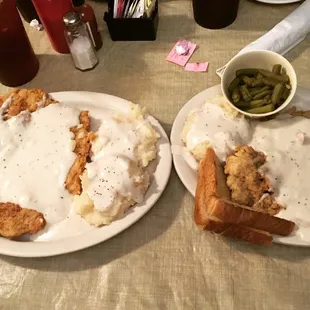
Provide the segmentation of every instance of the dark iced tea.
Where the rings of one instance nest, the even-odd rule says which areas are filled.
[[[193,0],[193,4],[194,16],[196,22],[200,25],[205,28],[212,29],[218,29],[226,27],[233,23],[237,16],[239,4],[239,0]]]
[[[10,87],[13,87],[21,85],[29,81],[37,74],[39,67],[39,63],[35,55],[24,28],[15,5],[15,0],[0,0],[0,79],[0,83]]]

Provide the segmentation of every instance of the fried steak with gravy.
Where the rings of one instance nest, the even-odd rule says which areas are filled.
[[[10,103],[3,116],[4,120],[8,119],[19,114],[20,112],[28,110],[30,112],[35,112],[39,108],[49,106],[47,105],[58,103],[58,102],[51,98],[44,90],[40,89],[15,89],[10,91],[5,95],[0,97],[0,108],[7,99],[11,98],[12,101]]]
[[[8,202],[0,202],[0,236],[11,238],[17,237],[29,233],[33,234],[43,229],[46,223],[43,214],[35,210],[23,208],[16,204]],[[69,171],[64,186],[72,195],[79,195],[81,192],[81,182],[80,177],[84,170],[91,146],[91,141],[95,135],[90,130],[90,118],[87,111],[81,111],[79,118],[80,124],[70,129],[74,136],[75,145],[73,150],[77,157]],[[57,101],[50,97],[50,95],[41,89],[15,89],[10,91],[5,95],[0,97],[0,109],[6,100],[11,99],[1,116],[5,120],[17,115],[23,111],[35,112],[38,108],[42,108],[52,104],[57,104]]]
[[[15,238],[25,234],[29,233],[33,234],[38,232],[43,229],[46,223],[43,214],[35,210],[23,208],[16,204],[10,203],[0,203],[0,236],[11,238]]]
[[[277,214],[284,207],[277,203],[272,195],[273,193],[269,180],[258,170],[266,163],[266,157],[262,152],[258,152],[249,146],[238,146],[232,155],[228,156],[225,167],[225,173],[227,176],[227,185],[231,191],[231,195],[232,201],[242,205],[248,206],[256,210],[273,215]]]

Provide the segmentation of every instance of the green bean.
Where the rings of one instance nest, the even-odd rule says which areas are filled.
[[[252,96],[254,96],[259,93],[266,90],[270,89],[269,86],[263,86],[265,87],[260,87],[249,89],[249,91]]]
[[[278,83],[275,87],[273,92],[272,95],[271,100],[272,104],[276,105],[277,104],[280,102],[282,95],[283,92],[285,87],[284,88],[284,84],[280,83]]]
[[[254,100],[259,99],[261,99],[270,94],[272,94],[272,91],[270,90],[265,90],[257,94],[253,97]]]
[[[252,98],[252,97],[246,85],[242,85],[241,87],[240,85],[240,90],[243,100],[247,102],[251,100]]]
[[[251,78],[247,76],[243,76],[242,78],[244,83],[248,86],[252,86],[253,78]]]
[[[231,102],[235,104],[236,107],[243,109],[250,109],[250,110],[263,107],[267,105],[270,106],[266,109],[274,109],[281,105],[289,96],[291,88],[289,76],[286,74],[286,70],[279,64],[274,64],[272,70],[272,72],[268,70],[255,68],[247,68],[236,70],[236,76],[230,84],[228,88],[230,95]]]
[[[263,79],[253,79],[252,83],[251,84],[252,87],[264,86]]]
[[[252,96],[253,96],[262,91],[263,91],[263,87],[258,87],[254,88],[250,88],[249,91]]]
[[[266,96],[263,98],[269,103],[271,103],[271,94],[270,94]]]
[[[240,84],[241,80],[237,77],[235,77],[230,84],[228,88],[228,89],[231,94],[235,88]]]
[[[278,83],[279,82],[275,80],[270,78],[264,78],[263,81],[264,85],[272,87],[275,87]]]
[[[237,102],[239,103],[234,103],[235,106],[241,109],[249,109],[251,107],[249,102],[241,101]]]
[[[263,99],[257,99],[259,100],[254,100],[250,101],[250,107],[253,108],[254,108],[266,105],[267,104],[268,104],[267,100]]]
[[[267,70],[261,69],[259,69],[259,73],[260,73],[264,76],[268,78],[271,78],[276,80],[280,82],[288,82],[289,80],[289,79],[288,75],[277,75]]]
[[[264,106],[263,106],[250,109],[246,111],[246,112],[254,114],[261,114],[270,112],[274,111],[275,108],[273,104],[269,104]]]
[[[273,66],[272,73],[273,73],[277,75],[280,75],[281,73],[282,66],[280,64],[276,64]]]
[[[256,76],[258,72],[258,69],[250,68],[246,68],[248,69],[240,69],[236,71],[236,76],[239,77],[244,75],[245,76]]]
[[[282,97],[281,97],[284,101],[289,97],[290,93],[290,89],[289,89],[285,87],[282,94]]]
[[[232,94],[232,99],[233,103],[238,103],[240,100],[240,92],[237,86],[233,91]]]

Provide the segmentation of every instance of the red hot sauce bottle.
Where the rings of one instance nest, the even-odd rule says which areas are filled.
[[[54,49],[59,53],[65,54],[70,52],[64,34],[64,25],[62,19],[65,13],[72,10],[72,5],[71,0],[32,0],[32,1],[47,34]]]
[[[82,21],[87,25],[90,35],[91,38],[93,42],[95,49],[98,50],[102,47],[103,44],[101,36],[99,30],[98,32],[98,27],[95,15],[92,7],[84,2],[86,1],[84,0],[72,0],[72,3],[75,11],[79,13],[81,16]]]
[[[39,63],[33,50],[23,25],[19,14],[17,10],[15,1],[11,0],[0,0],[0,83],[7,86],[12,87],[19,86],[28,82],[36,75],[39,69]]]

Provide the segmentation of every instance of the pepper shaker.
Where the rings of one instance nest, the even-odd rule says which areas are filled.
[[[85,23],[81,19],[80,15],[74,11],[70,11],[63,16],[63,21],[65,25],[65,37],[69,47],[72,58],[76,68],[82,71],[87,71],[93,69],[99,62],[96,54],[94,46],[89,34]]]

